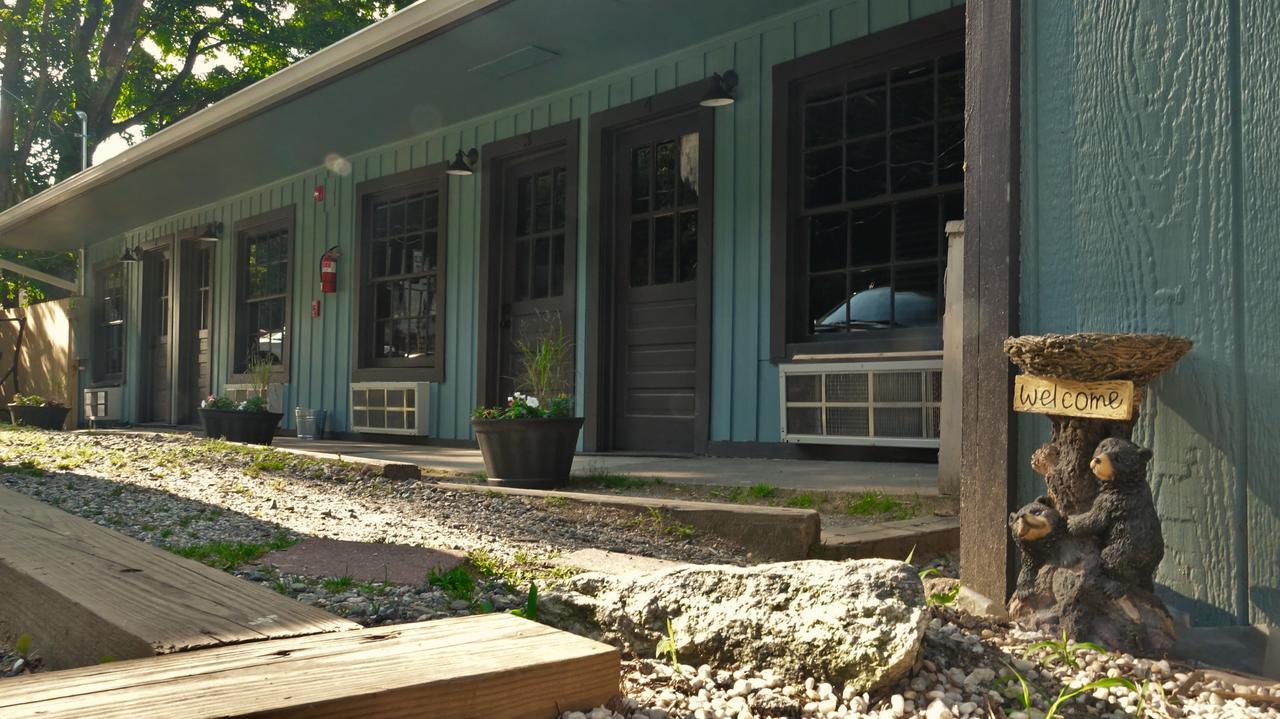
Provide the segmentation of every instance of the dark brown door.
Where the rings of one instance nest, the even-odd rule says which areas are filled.
[[[176,279],[178,286],[174,296],[179,298],[177,317],[171,324],[178,334],[177,353],[173,357],[179,368],[177,384],[180,389],[176,402],[177,424],[199,423],[198,408],[200,401],[209,395],[211,384],[210,359],[210,338],[212,303],[213,257],[213,244],[198,240],[180,241],[180,269]]]
[[[143,421],[157,423],[171,423],[171,407],[172,391],[170,367],[171,268],[172,250],[166,247],[145,252],[143,262],[143,346],[146,369],[141,395]]]
[[[513,390],[526,384],[523,380],[525,351],[547,337],[564,348],[563,359],[556,371],[561,392],[574,394],[574,267],[571,244],[576,240],[567,209],[570,175],[564,150],[557,151],[534,158],[509,164],[504,167],[500,244],[502,301],[499,308],[498,377],[499,402],[503,401]]]
[[[690,453],[697,449],[698,425],[706,419],[699,384],[707,381],[698,368],[710,338],[699,336],[699,313],[710,309],[699,306],[700,282],[709,282],[709,269],[699,261],[709,255],[705,235],[709,227],[708,164],[700,140],[697,116],[692,114],[629,131],[619,136],[614,166],[617,173],[614,291],[613,416],[612,448],[619,450]]]

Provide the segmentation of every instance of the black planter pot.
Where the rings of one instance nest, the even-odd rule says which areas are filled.
[[[271,445],[277,427],[283,415],[275,412],[252,412],[201,408],[200,412],[207,436],[211,438],[223,438],[227,440],[254,444]]]
[[[542,489],[563,486],[569,477],[578,437],[584,422],[582,417],[557,419],[471,420],[485,464],[489,485]]]
[[[16,426],[25,426],[51,430],[62,429],[69,411],[69,407],[59,406],[40,406],[8,404],[12,423]]]

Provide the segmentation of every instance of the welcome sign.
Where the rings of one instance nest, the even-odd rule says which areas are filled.
[[[1132,419],[1134,387],[1133,382],[1125,380],[1089,382],[1076,382],[1052,378],[1045,378],[1028,375],[1020,375],[1015,378],[1013,406],[1014,411],[1101,419],[1126,420]]]

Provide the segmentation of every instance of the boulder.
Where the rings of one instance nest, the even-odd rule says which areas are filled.
[[[902,562],[880,558],[844,562],[802,561],[758,565],[752,567],[684,565],[639,575],[613,576],[597,573],[577,575],[545,593],[539,602],[538,621],[618,646],[636,656],[653,656],[659,641],[667,637],[667,620],[671,622],[679,662],[729,668],[745,665],[770,668],[794,678],[809,677],[852,686],[859,693],[885,687],[906,675],[918,657],[929,618],[921,582],[913,568]]]

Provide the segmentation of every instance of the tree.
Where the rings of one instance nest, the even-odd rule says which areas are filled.
[[[79,109],[88,115],[88,155],[106,138],[122,135],[129,142],[158,131],[405,6],[410,0],[75,0],[0,0],[0,212],[80,170]],[[74,257],[45,253],[45,270],[61,275],[74,274]],[[17,293],[13,278],[0,279],[0,302]],[[15,259],[13,251],[1,251],[0,256]]]

